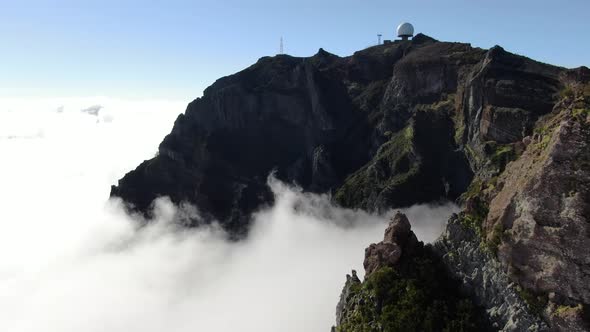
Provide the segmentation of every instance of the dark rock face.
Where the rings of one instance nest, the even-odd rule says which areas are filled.
[[[491,193],[490,210],[483,225],[488,241],[499,237],[497,250],[498,258],[512,279],[545,304],[544,316],[553,326],[571,330],[583,330],[590,327],[582,322],[590,303],[590,96],[580,96],[566,99],[556,106],[555,110],[536,126],[537,134],[519,159],[508,165],[505,172],[499,177],[497,189]]]
[[[412,42],[376,46],[342,58],[321,50],[311,58],[296,58],[284,55],[263,58],[246,70],[219,80],[205,91],[203,97],[190,103],[185,113],[179,116],[172,131],[160,145],[158,155],[123,177],[111,191],[111,195],[123,198],[133,209],[147,213],[153,200],[159,196],[169,196],[174,203],[187,202],[198,205],[205,222],[216,219],[234,233],[245,233],[249,214],[273,199],[266,186],[266,178],[273,169],[280,180],[297,183],[306,190],[318,192],[334,191],[336,201],[344,206],[380,210],[443,198],[454,199],[464,192],[472,177],[473,169],[479,167],[476,157],[462,153],[462,144],[480,141],[471,132],[479,131],[481,107],[495,106],[490,122],[499,124],[483,129],[489,136],[502,142],[507,141],[502,132],[523,132],[514,119],[526,124],[534,115],[530,109],[541,104],[542,112],[551,107],[550,92],[556,90],[552,76],[559,70],[497,49],[487,51],[472,48],[467,44],[439,42],[419,34]]]
[[[384,241],[377,244],[371,244],[365,251],[365,259],[363,265],[368,275],[383,266],[395,266],[401,258],[402,253],[402,249],[397,243]]]
[[[537,314],[529,311],[526,303],[518,293],[518,286],[510,280],[497,260],[488,252],[481,248],[481,240],[473,230],[463,226],[457,216],[453,216],[449,221],[442,236],[435,244],[436,251],[442,254],[442,258],[445,262],[451,275],[461,281],[461,289],[467,294],[472,294],[475,304],[484,308],[494,331],[548,331],[548,326]]]
[[[411,227],[410,222],[406,216],[398,211],[395,215],[385,231],[384,238],[383,242],[397,243],[403,247],[406,245],[409,235],[410,237]]]

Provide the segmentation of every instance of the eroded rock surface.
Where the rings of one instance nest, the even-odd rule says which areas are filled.
[[[278,178],[314,192],[332,191],[336,202],[347,207],[377,211],[445,198],[454,200],[465,191],[473,176],[496,151],[496,145],[516,142],[529,133],[535,120],[550,111],[555,101],[552,96],[562,87],[558,78],[562,68],[542,64],[495,47],[488,51],[472,47],[468,44],[441,42],[418,34],[411,42],[399,42],[367,48],[348,57],[339,57],[321,49],[312,57],[300,58],[283,55],[262,58],[251,67],[215,82],[178,117],[171,132],[160,145],[158,155],[123,177],[111,191],[111,195],[123,198],[131,208],[148,214],[152,201],[159,196],[168,196],[175,203],[187,202],[197,205],[203,218],[193,224],[218,220],[230,232],[241,234],[246,232],[250,213],[274,200],[265,183],[268,175],[273,169]]]
[[[411,230],[410,224],[407,218],[404,214],[397,212],[385,231],[384,240],[376,244],[371,244],[365,251],[365,257],[363,265],[367,275],[368,275],[382,267],[386,266],[393,267],[397,266],[402,257],[402,253],[409,255],[419,249],[422,245],[417,239],[415,235]]]
[[[462,225],[457,216],[453,216],[449,221],[443,234],[435,245],[436,251],[441,254],[443,260],[452,276],[461,282],[461,288],[465,294],[471,294],[476,305],[483,307],[494,331],[548,331],[548,326],[537,314],[530,312],[526,303],[521,297],[516,284],[510,280],[497,260],[487,251],[481,247],[481,240],[474,230]]]
[[[485,233],[489,242],[498,236],[497,257],[514,281],[547,305],[544,316],[555,325],[560,326],[562,320],[576,320],[581,321],[590,302],[590,119],[587,114],[590,106],[585,100],[565,100],[556,107],[555,112],[537,125],[537,133],[520,158],[509,164],[498,180],[484,225]],[[576,330],[583,330],[590,327],[587,325]],[[566,313],[568,318],[559,316]]]

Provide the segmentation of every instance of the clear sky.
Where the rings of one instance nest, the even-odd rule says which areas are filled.
[[[278,53],[280,36],[284,37],[286,53],[299,56],[311,56],[321,47],[333,53],[344,56],[376,43],[378,32],[391,39],[398,22],[405,21],[412,22],[417,30],[440,40],[468,42],[475,46],[486,48],[499,44],[508,50],[542,61],[567,67],[590,66],[590,0],[514,0],[510,1],[448,0],[387,1],[377,0],[301,0],[297,1],[235,0],[152,1],[148,0],[0,0],[0,97],[57,97],[104,96],[123,98],[165,98],[190,100],[201,95],[203,89],[218,78],[241,70],[263,56]]]

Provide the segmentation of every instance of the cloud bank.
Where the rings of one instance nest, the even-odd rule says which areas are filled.
[[[125,215],[118,200],[106,201],[111,184],[143,160],[153,156],[160,141],[170,129],[177,114],[184,109],[184,103],[157,101],[133,102],[97,98],[32,101],[0,100],[0,151],[4,152],[0,172],[0,200],[2,207],[0,218],[0,331],[206,331],[210,332],[243,331],[328,331],[334,320],[335,306],[347,272],[354,267],[362,275],[364,247],[381,240],[389,215],[375,215],[331,206],[328,196],[305,194],[298,189],[271,179],[269,183],[277,198],[275,205],[257,213],[251,234],[247,240],[236,243],[227,241],[224,233],[216,226],[190,230],[176,227],[178,215],[199,213],[194,207],[176,207],[163,197],[155,205],[157,219],[147,227],[137,228],[137,216]],[[438,206],[414,206],[406,211],[419,238],[430,242],[439,235],[446,219],[456,208],[452,205]],[[93,105],[103,105],[94,118],[79,111]]]

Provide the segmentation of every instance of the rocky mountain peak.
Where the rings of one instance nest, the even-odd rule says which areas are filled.
[[[376,244],[371,244],[365,251],[365,257],[363,265],[367,276],[379,269],[386,266],[391,267],[396,267],[400,261],[403,255],[410,255],[418,250],[423,244],[417,240],[415,235],[411,230],[411,226],[408,219],[405,215],[398,211],[392,219],[385,231],[384,237],[383,241]]]

